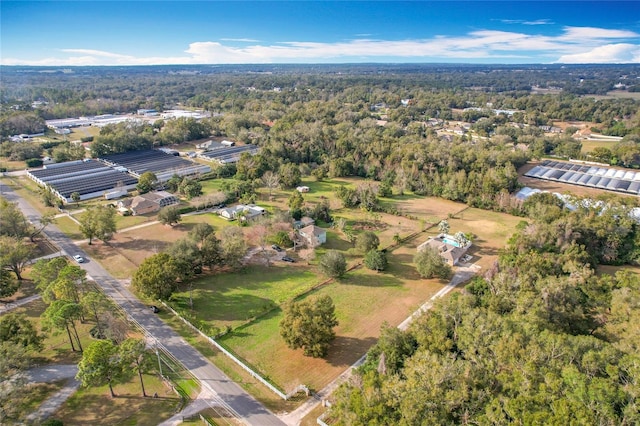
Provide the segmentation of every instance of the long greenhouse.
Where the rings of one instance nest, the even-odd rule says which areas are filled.
[[[626,193],[636,195],[640,194],[640,172],[633,171],[586,164],[565,162],[550,160],[546,160],[524,174],[525,176],[529,177],[575,185],[590,187]]]

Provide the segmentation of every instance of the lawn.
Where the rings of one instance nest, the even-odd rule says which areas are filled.
[[[581,140],[582,147],[581,152],[586,153],[592,152],[594,149],[599,147],[611,149],[616,143],[616,142],[608,140]]]
[[[98,136],[101,130],[99,127],[89,126],[82,126],[84,127],[79,127],[71,129],[71,133],[66,137],[70,140],[79,140],[84,137],[93,136]]]
[[[73,240],[80,240],[85,239],[81,232],[78,224],[73,220],[67,216],[60,216],[55,219],[54,225],[60,229],[66,235]]]
[[[366,181],[361,178],[339,178],[328,180],[317,181],[313,178],[304,178],[300,185],[308,186],[310,191],[302,194],[307,205],[316,204],[327,198],[330,202],[331,209],[336,209],[340,208],[342,204],[336,197],[335,192],[341,185],[351,187]],[[284,210],[288,210],[288,202],[289,198],[296,189],[294,188],[273,190],[271,198],[269,198],[269,190],[266,188],[258,188],[258,197],[256,204],[267,207],[273,207]]]
[[[128,216],[124,216],[117,214],[115,218],[116,224],[116,230],[122,230],[156,220],[156,215],[138,215],[134,216],[132,215]]]
[[[5,184],[11,187],[20,197],[24,199],[41,214],[53,213],[57,213],[57,210],[51,207],[45,207],[41,200],[39,193],[39,188],[37,184],[23,175],[24,176],[12,177],[4,177],[2,178]]]
[[[444,283],[437,280],[412,279],[418,276],[402,280],[390,273],[377,273],[363,269],[358,269],[348,273],[344,279],[321,287],[311,294],[316,295],[330,294],[335,304],[337,317],[340,323],[335,329],[337,337],[332,344],[327,359],[317,359],[303,356],[301,350],[290,350],[279,336],[279,323],[283,316],[279,309],[273,311],[254,322],[223,337],[220,341],[237,353],[264,375],[287,391],[302,383],[315,390],[321,389],[364,354],[375,342],[379,335],[381,324],[386,321],[395,327],[440,289]],[[395,258],[392,254],[392,262],[403,262],[407,260],[404,255]]]
[[[200,320],[207,321],[208,325],[222,329],[227,326],[234,328],[259,315],[283,303],[304,292],[320,282],[321,278],[306,268],[277,263],[269,267],[258,265],[252,265],[239,272],[218,274],[203,277],[196,280],[193,289],[194,310]],[[172,295],[172,305],[176,306],[180,311],[189,311],[189,295],[188,290]]]
[[[27,167],[24,161],[13,161],[8,159],[10,158],[6,157],[0,157],[0,168],[5,168],[9,172],[14,171],[23,170]]]
[[[450,215],[454,215],[468,207],[465,204],[433,197],[411,197],[401,196],[395,203],[397,210],[403,215],[417,218],[418,221],[426,225],[439,223],[443,219],[447,219]]]

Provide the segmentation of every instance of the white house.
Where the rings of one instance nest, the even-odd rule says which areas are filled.
[[[261,207],[251,204],[247,205],[239,204],[238,205],[229,207],[219,210],[219,215],[224,218],[228,220],[234,220],[239,219],[243,221],[250,220],[265,214],[265,209]]]
[[[314,225],[310,225],[303,228],[298,231],[301,238],[304,240],[308,247],[316,247],[326,243],[326,230],[322,228],[318,227]]]

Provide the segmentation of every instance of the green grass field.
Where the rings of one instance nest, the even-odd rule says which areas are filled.
[[[581,152],[586,153],[592,152],[596,148],[607,148],[611,149],[616,143],[615,141],[595,140],[581,140],[582,147]]]
[[[302,351],[288,349],[279,334],[279,324],[282,318],[282,313],[280,309],[275,310],[246,326],[240,328],[220,339],[222,343],[229,347],[264,375],[287,391],[302,383],[316,390],[321,389],[360,357],[377,339],[382,323],[386,320],[389,324],[397,325],[441,287],[442,283],[435,280],[418,280],[408,283],[389,273],[375,273],[362,268],[348,273],[344,279],[321,287],[309,296],[329,294],[335,303],[337,317],[340,323],[336,330],[336,337],[325,360],[302,356]]]
[[[80,240],[85,239],[81,232],[78,224],[70,218],[66,216],[62,216],[55,219],[55,226],[57,227],[70,238],[74,240]]]
[[[234,328],[259,315],[287,301],[309,289],[319,282],[319,278],[312,272],[305,269],[278,264],[274,264],[269,267],[257,265],[252,265],[239,272],[218,274],[201,278],[195,281],[193,289],[194,310],[197,314],[198,319],[208,322],[211,326],[221,328],[228,326]],[[181,311],[190,311],[188,290],[172,295],[172,304]]]

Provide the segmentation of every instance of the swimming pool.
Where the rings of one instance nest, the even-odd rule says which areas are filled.
[[[460,243],[454,240],[446,238],[442,238],[442,240],[445,244],[452,245],[456,247],[461,247]]]

